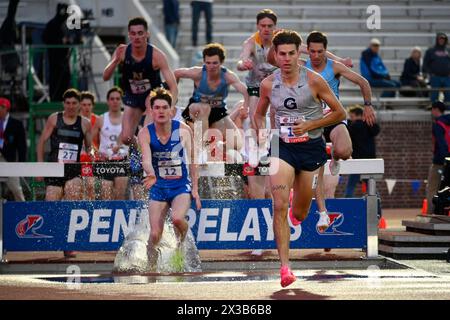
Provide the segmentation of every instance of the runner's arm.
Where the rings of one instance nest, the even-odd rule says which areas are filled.
[[[116,67],[123,61],[125,56],[125,52],[127,45],[123,44],[120,44],[115,50],[112,56],[110,61],[105,68],[103,74],[103,81],[107,81],[111,78],[114,73]]]
[[[82,119],[82,124],[84,135],[84,144],[86,152],[87,153],[90,155],[91,155],[92,142],[92,127],[90,121],[86,119]]]
[[[237,70],[240,71],[244,71],[253,69],[253,64],[251,60],[250,59],[253,53],[254,43],[254,41],[252,37],[250,37],[244,42],[242,51],[240,55],[240,59],[237,64]]]
[[[100,131],[103,125],[104,117],[102,116],[100,116],[96,121],[93,127],[92,128],[92,140],[95,144],[100,145]]]
[[[340,75],[354,83],[360,87],[361,93],[364,99],[364,107],[363,120],[366,121],[369,126],[373,126],[376,121],[376,116],[371,103],[372,93],[370,85],[366,79],[357,73],[347,67],[343,64],[335,61],[333,65],[336,74],[340,74]]]
[[[143,180],[144,185],[148,190],[156,181],[156,177],[153,166],[151,161],[152,157],[150,146],[150,137],[149,132],[147,127],[144,127],[139,130],[138,136],[138,140],[142,153],[142,166],[147,176]]]
[[[198,180],[199,176],[198,171],[198,167],[195,162],[194,155],[194,143],[193,134],[191,128],[187,125],[183,123],[180,123],[180,128],[183,146],[188,156],[189,169],[189,173],[191,178],[192,185],[192,189],[191,194],[196,203],[197,210],[201,209],[200,199],[198,191]]]
[[[180,68],[175,70],[174,73],[177,84],[178,83],[180,79],[190,79],[195,81],[198,77],[200,72],[201,72],[201,68],[197,67],[193,67],[189,68]]]
[[[156,67],[160,69],[162,75],[167,84],[172,95],[172,106],[175,106],[177,102],[178,98],[178,91],[177,82],[174,73],[171,69],[167,61],[167,57],[166,56],[163,52],[158,49],[155,49],[155,51]]]
[[[39,141],[37,145],[37,161],[39,162],[43,162],[44,160],[44,149],[46,141],[49,139],[56,125],[57,114],[55,113],[50,116],[46,122],[44,129],[40,137]]]
[[[237,75],[233,72],[229,70],[226,74],[227,83],[232,86],[239,92],[243,95],[244,101],[244,105],[243,103],[244,108],[250,109],[249,108],[249,96],[247,90],[247,88],[245,84],[241,82]]]
[[[251,123],[252,127],[256,132],[258,141],[261,143],[265,142],[264,137],[261,141],[260,136],[260,130],[265,128],[266,115],[270,104],[270,97],[273,78],[273,75],[266,78],[261,82],[260,91],[260,96],[253,119],[251,119]]]

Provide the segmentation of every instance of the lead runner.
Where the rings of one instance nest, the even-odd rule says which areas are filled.
[[[299,49],[302,41],[300,36],[294,31],[284,30],[276,34],[273,40],[275,51],[275,57],[280,68],[262,82],[260,96],[256,111],[254,124],[259,135],[259,130],[264,128],[264,120],[270,104],[274,110],[270,114],[275,118],[271,120],[279,131],[279,136],[274,135],[273,139],[279,139],[279,141],[272,140],[270,178],[273,200],[274,218],[273,225],[276,243],[281,265],[280,271],[281,281],[281,286],[285,287],[293,283],[296,279],[289,266],[289,252],[290,230],[287,219],[290,188],[294,189],[292,214],[297,220],[302,221],[307,217],[316,185],[319,168],[327,161],[325,143],[322,137],[323,127],[329,126],[345,119],[346,113],[342,106],[324,79],[318,74],[298,65]],[[331,111],[327,117],[323,117],[321,100],[330,107]],[[279,143],[279,150],[278,155],[274,149],[275,142]]]

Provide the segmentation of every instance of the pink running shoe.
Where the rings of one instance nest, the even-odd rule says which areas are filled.
[[[297,280],[295,276],[289,268],[288,266],[283,266],[280,268],[281,284],[281,285],[283,288],[288,286]]]
[[[292,212],[292,208],[293,207],[289,208],[289,217],[293,226],[297,226],[297,225],[301,224],[301,221],[296,219]]]

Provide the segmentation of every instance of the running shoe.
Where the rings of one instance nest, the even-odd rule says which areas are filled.
[[[297,280],[295,276],[292,272],[288,266],[282,266],[280,269],[281,285],[283,288],[288,286]]]
[[[301,224],[301,221],[297,219],[296,219],[292,212],[292,207],[290,207],[289,210],[289,217],[291,222],[293,226],[299,226],[297,225]]]
[[[76,254],[75,251],[64,251],[64,257],[67,258],[76,258]]]
[[[182,250],[180,249],[182,248],[177,248],[172,256],[170,260],[170,265],[172,268],[174,272],[183,272],[184,270],[184,255]]]
[[[262,256],[263,254],[263,250],[261,249],[256,249],[252,251],[251,254],[251,255],[256,256]]]
[[[325,232],[328,228],[330,224],[330,219],[327,213],[323,212],[318,212],[316,213],[320,216],[318,221],[316,225],[317,230],[321,233]]]

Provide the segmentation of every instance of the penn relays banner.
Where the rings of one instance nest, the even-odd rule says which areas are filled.
[[[6,202],[3,208],[3,222],[4,250],[9,251],[55,251],[64,250],[87,251],[113,251],[119,248],[124,238],[135,224],[141,210],[147,210],[141,201],[79,201],[73,202],[61,201],[59,202]],[[202,200],[202,210],[197,211],[192,208],[188,212],[187,218],[197,243],[198,249],[271,249],[276,248],[272,226],[273,220],[271,200],[249,200]],[[367,248],[367,206],[365,198],[359,199],[328,199],[327,204],[331,222],[330,227],[322,233],[317,230],[316,225],[319,218],[314,200],[307,219],[299,226],[291,228],[291,248]]]

